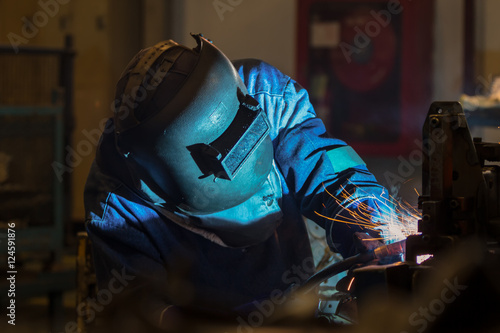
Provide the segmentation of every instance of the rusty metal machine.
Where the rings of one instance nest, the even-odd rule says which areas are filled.
[[[500,309],[500,247],[499,166],[494,163],[500,162],[500,143],[487,143],[478,138],[471,138],[466,116],[459,102],[434,102],[430,107],[423,129],[422,195],[418,198],[422,216],[418,223],[419,234],[409,236],[406,240],[405,262],[388,265],[371,265],[354,270],[355,294],[357,298],[360,323],[386,329],[396,329],[400,332],[482,332],[499,330],[500,324],[498,313]],[[388,311],[380,311],[380,307]]]
[[[472,139],[465,114],[458,102],[437,102],[432,104],[423,129],[424,153],[422,195],[419,199],[419,205],[422,211],[422,219],[419,223],[420,235],[409,236],[406,246],[406,260],[415,261],[418,255],[433,254],[454,244],[460,240],[472,236],[480,238],[487,243],[497,243],[500,237],[500,217],[498,197],[498,166],[486,162],[500,162],[500,143],[484,143],[478,138]]]

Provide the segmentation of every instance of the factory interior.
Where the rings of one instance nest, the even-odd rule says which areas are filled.
[[[451,255],[449,262],[461,262],[448,270],[472,271],[471,266],[484,273],[465,287],[448,275],[440,277],[451,290],[436,285],[440,299],[426,298],[430,313],[409,310],[396,313],[402,306],[395,301],[380,301],[375,312],[367,310],[364,321],[350,323],[339,312],[320,325],[251,325],[219,328],[195,328],[192,332],[499,332],[500,322],[492,313],[500,309],[500,222],[499,195],[500,187],[495,162],[500,162],[500,39],[498,31],[499,0],[28,0],[12,1],[0,0],[0,235],[1,301],[0,333],[93,332],[81,326],[95,320],[79,317],[95,286],[91,254],[85,232],[84,187],[107,119],[113,116],[116,84],[125,67],[138,51],[169,38],[192,49],[197,45],[190,33],[206,36],[230,59],[259,58],[289,76],[306,89],[318,117],[322,119],[328,132],[353,147],[399,207],[414,222],[415,234],[406,241],[406,258],[443,249],[447,240],[456,245],[461,259]],[[386,283],[415,281],[415,265],[407,264],[414,277],[398,266],[359,272],[357,290],[369,289],[370,279],[384,279]],[[304,217],[316,263],[324,261],[328,247],[323,230]],[[471,250],[463,239],[477,238],[481,244]],[[89,314],[93,316],[108,304],[101,299]],[[327,264],[339,259],[335,253],[328,253]],[[444,130],[442,140],[436,139],[435,128]],[[360,297],[358,304],[366,306],[368,298]],[[475,253],[484,247],[487,255]],[[328,280],[333,286],[339,279]]]

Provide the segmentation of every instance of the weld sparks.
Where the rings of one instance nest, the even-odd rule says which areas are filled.
[[[334,196],[325,189],[330,196],[335,199],[337,205],[341,206],[348,214],[343,213],[333,217],[324,216],[318,212],[314,212],[320,216],[330,220],[348,225],[355,225],[365,229],[373,230],[380,234],[380,240],[383,240],[387,244],[402,240],[408,236],[418,233],[417,227],[418,221],[421,216],[420,212],[408,203],[404,201],[396,200],[392,195],[376,197],[372,194],[368,194],[361,198],[352,199],[351,194],[343,188],[340,196]],[[374,206],[369,206],[366,202],[368,199]]]

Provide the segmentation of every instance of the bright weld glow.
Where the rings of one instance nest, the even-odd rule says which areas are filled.
[[[382,197],[377,197],[367,193],[366,197],[350,200],[351,194],[343,187],[339,196],[333,196],[325,187],[325,190],[336,202],[340,206],[350,214],[342,214],[348,216],[329,217],[316,212],[315,213],[320,216],[335,222],[343,223],[349,226],[354,225],[379,232],[382,238],[387,244],[405,239],[410,235],[418,234],[418,221],[422,215],[417,210],[408,203],[404,201],[400,201],[389,195],[389,199]],[[377,208],[371,207],[360,200],[372,199]],[[353,211],[348,207],[356,207]],[[378,210],[380,213],[373,214]]]
[[[416,260],[417,264],[420,264],[426,260],[433,257],[433,255],[432,254],[429,254],[425,255],[420,255],[416,257]]]
[[[352,290],[351,289],[352,283],[353,285],[354,277],[352,277],[347,288],[348,291]]]

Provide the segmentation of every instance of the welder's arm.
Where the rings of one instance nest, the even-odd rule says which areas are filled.
[[[166,285],[167,277],[166,271],[160,261],[157,251],[146,238],[145,234],[134,228],[126,225],[126,222],[105,223],[101,221],[88,221],[86,226],[92,246],[92,251],[99,291],[113,296],[111,305],[102,305],[110,307],[118,307],[117,312],[125,316],[129,315],[137,318],[147,326],[162,328],[168,315],[173,310],[162,289]]]
[[[294,196],[302,214],[325,228],[328,243],[332,250],[339,252],[345,257],[354,254],[353,243],[353,233],[359,231],[365,231],[378,237],[375,231],[353,224],[335,222],[334,219],[355,222],[357,213],[366,214],[367,208],[370,215],[375,216],[379,215],[379,208],[385,204],[386,190],[378,184],[375,178],[367,169],[365,164],[355,151],[343,141],[333,138],[328,134],[322,121],[316,117],[306,91],[293,81],[288,84],[286,91],[286,103],[282,113],[279,134],[275,141],[275,158],[286,181],[289,190]]]

